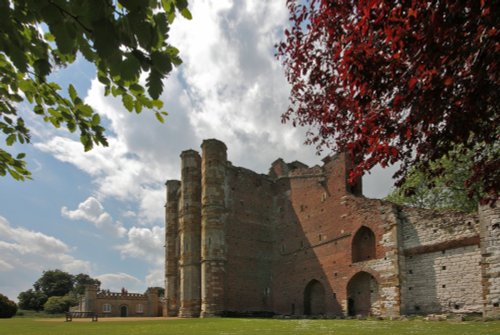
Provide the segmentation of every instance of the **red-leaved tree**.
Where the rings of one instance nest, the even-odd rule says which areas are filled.
[[[285,31],[285,39],[277,47],[277,56],[284,65],[288,80],[292,86],[289,109],[283,115],[283,122],[290,121],[295,125],[309,126],[307,143],[316,145],[318,149],[327,148],[347,151],[357,164],[351,173],[351,180],[369,170],[377,164],[384,166],[400,162],[400,169],[395,175],[400,185],[410,167],[417,166],[425,171],[431,162],[442,157],[452,150],[473,151],[474,164],[466,183],[469,189],[479,184],[483,192],[483,202],[495,203],[500,181],[499,105],[500,15],[499,1],[477,0],[410,1],[400,0],[321,0],[301,1],[287,0],[292,27]]]

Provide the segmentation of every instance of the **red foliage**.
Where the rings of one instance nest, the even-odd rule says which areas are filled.
[[[402,166],[395,176],[401,184],[409,168],[416,164],[425,168],[430,161],[440,158],[458,145],[462,145],[465,150],[475,150],[476,163],[467,184],[480,183],[486,194],[483,202],[493,202],[497,199],[500,180],[499,135],[499,103],[500,85],[499,78],[500,42],[499,25],[500,5],[498,0],[445,0],[441,1],[323,0],[299,1],[287,0],[292,27],[285,32],[285,40],[277,46],[278,55],[285,67],[288,79],[292,86],[289,110],[282,116],[284,122],[291,119],[294,124],[311,126],[307,143],[316,145],[319,150],[325,147],[337,150],[347,150],[357,163],[351,174],[352,180],[379,163],[383,166],[400,162]]]

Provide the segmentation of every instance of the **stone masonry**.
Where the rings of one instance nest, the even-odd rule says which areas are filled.
[[[323,165],[311,167],[299,162],[285,163],[281,158],[275,161],[267,175],[259,174],[244,168],[234,166],[228,161],[226,144],[214,139],[203,141],[201,155],[192,149],[181,153],[181,181],[167,180],[166,227],[165,302],[164,315],[190,317],[247,314],[321,315],[329,317],[345,315],[395,316],[409,314],[448,313],[482,313],[486,317],[500,318],[500,213],[498,208],[480,208],[478,215],[403,207],[386,201],[363,198],[361,180],[353,185],[346,183],[351,160],[343,153],[324,159]]]

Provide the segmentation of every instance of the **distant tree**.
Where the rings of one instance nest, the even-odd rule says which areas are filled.
[[[0,294],[0,318],[10,318],[16,314],[18,308],[15,302],[8,299],[9,298],[2,294]]]
[[[398,185],[402,185],[411,168],[415,166],[427,175],[438,176],[444,171],[432,168],[431,162],[436,161],[458,146],[464,151],[472,151],[472,167],[466,175],[465,185],[472,196],[476,184],[484,190],[482,203],[497,201],[500,182],[500,115],[499,111],[500,91],[500,14],[500,2],[484,0],[445,1],[319,0],[302,1],[287,0],[292,28],[285,31],[285,40],[277,46],[278,56],[284,65],[288,80],[292,84],[289,110],[283,115],[283,121],[292,121],[293,125],[310,126],[308,143],[317,145],[318,151],[325,147],[348,152],[356,164],[350,176],[352,181],[379,163],[382,167],[399,162],[401,167],[395,175]]]
[[[32,310],[39,311],[43,310],[43,306],[48,298],[43,292],[34,290],[30,288],[29,290],[22,292],[18,295],[19,308],[26,310]]]
[[[165,292],[165,289],[162,287],[154,287],[152,288],[156,288],[158,292],[158,296],[161,297],[163,297]]]
[[[178,50],[167,42],[170,27],[178,12],[187,19],[192,19],[185,0],[124,0],[110,1],[88,0],[0,0],[0,129],[5,135],[5,143],[10,146],[17,142],[30,143],[30,132],[24,120],[18,111],[18,104],[24,100],[31,104],[34,113],[58,129],[62,124],[71,132],[77,131],[85,150],[90,150],[95,145],[108,145],[99,115],[79,97],[73,85],[69,84],[66,95],[57,83],[49,81],[48,77],[54,71],[74,62],[78,54],[95,65],[97,78],[105,87],[105,94],[120,97],[127,111],[139,113],[145,108],[153,109],[159,121],[163,122],[162,102],[158,99],[163,89],[162,81],[171,71],[173,67],[181,64]],[[22,154],[15,156],[0,147],[0,175],[9,174],[18,181],[31,177]],[[142,71],[146,72],[145,89],[140,78]]]
[[[47,301],[44,305],[44,311],[50,314],[55,314],[67,312],[71,306],[77,305],[77,301],[74,295],[66,295],[64,296],[55,296],[49,297]]]
[[[42,275],[33,285],[36,291],[40,291],[44,293],[47,297],[58,296],[63,296],[69,293],[73,289],[74,281],[74,276],[66,272],[57,269],[53,270],[44,271]]]
[[[403,184],[393,190],[385,199],[399,204],[417,207],[436,209],[448,209],[459,210],[467,212],[477,211],[479,199],[481,198],[481,189],[477,187],[473,189],[473,193],[469,196],[467,190],[464,185],[473,165],[472,152],[462,154],[460,150],[454,150],[444,157],[430,164],[430,173],[425,173],[423,169],[419,169],[418,166],[413,167],[408,174]],[[434,172],[440,169],[439,173]]]
[[[85,289],[85,285],[96,285],[100,288],[101,283],[98,279],[94,279],[87,274],[81,273],[79,274],[74,276],[74,287],[72,291],[76,294],[84,294]]]

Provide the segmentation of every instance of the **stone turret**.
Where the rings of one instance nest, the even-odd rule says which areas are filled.
[[[84,297],[82,306],[80,306],[80,310],[86,312],[94,312],[96,307],[96,303],[98,286],[93,284],[88,284],[84,285],[85,290],[84,293]]]
[[[225,199],[225,184],[227,160],[226,148],[225,144],[215,139],[203,141],[202,148],[202,229],[201,262],[202,273],[201,290],[202,294],[201,317],[207,317],[220,315],[224,309],[224,299],[226,252],[224,225],[226,216]]]
[[[178,301],[179,297],[178,278],[178,239],[178,228],[179,230],[178,219],[179,191],[181,183],[177,180],[170,180],[166,182],[167,198],[167,202],[165,208],[166,213],[165,246],[165,255],[166,259],[165,270],[165,296],[166,310],[165,315],[170,316],[177,316],[179,308]]]
[[[192,150],[188,150],[181,153],[181,162],[182,174],[179,222],[180,256],[179,262],[180,282],[180,304],[179,317],[195,317],[200,315],[201,293],[201,274],[200,257],[201,221],[201,159],[197,151]]]

